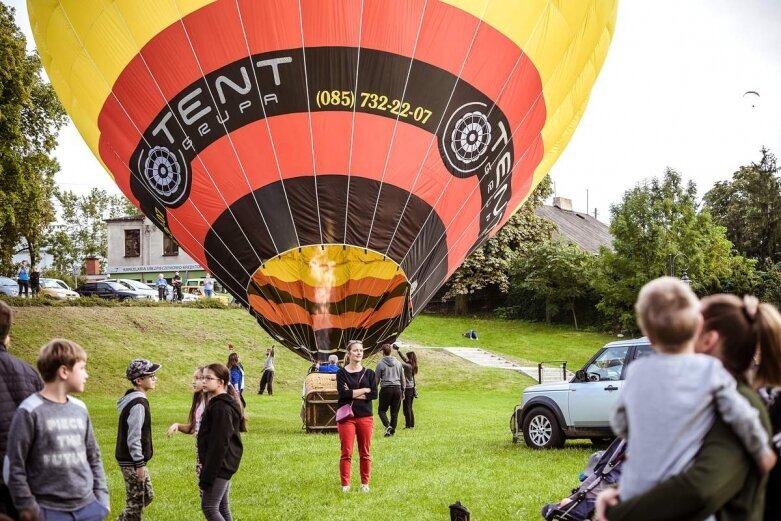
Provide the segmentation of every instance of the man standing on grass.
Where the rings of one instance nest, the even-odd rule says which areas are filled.
[[[399,411],[404,398],[404,390],[406,386],[406,380],[401,363],[392,356],[392,344],[383,344],[382,349],[384,356],[378,364],[375,372],[376,384],[380,386],[378,412],[385,429],[385,437],[394,436],[397,424]],[[390,421],[386,415],[389,408],[391,415]]]
[[[264,364],[264,368],[260,382],[259,390],[258,394],[262,395],[268,385],[268,393],[270,397],[273,393],[273,379],[275,370],[274,363],[274,347],[266,350],[266,359]]]
[[[151,503],[154,497],[151,481],[146,465],[153,455],[151,424],[151,415],[146,393],[156,388],[156,373],[162,366],[143,359],[135,359],[129,365],[125,374],[134,386],[118,402],[119,421],[115,456],[121,468],[126,487],[126,506],[117,521],[141,521],[143,517],[143,509]]]
[[[0,468],[5,457],[9,429],[16,409],[27,397],[41,390],[43,385],[38,373],[29,365],[19,360],[7,352],[10,341],[9,335],[12,322],[12,309],[0,300]],[[18,514],[14,507],[4,480],[0,480],[0,513],[15,518]]]

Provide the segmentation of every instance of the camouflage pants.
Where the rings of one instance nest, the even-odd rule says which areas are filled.
[[[148,471],[145,474],[144,478],[139,478],[136,474],[136,469],[132,468],[122,467],[121,469],[124,479],[126,487],[126,505],[124,510],[117,519],[117,521],[141,521],[143,518],[143,509],[151,503],[154,498],[154,493]]]

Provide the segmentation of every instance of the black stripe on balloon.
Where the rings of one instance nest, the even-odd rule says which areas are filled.
[[[186,87],[170,100],[145,131],[130,159],[130,168],[138,175],[131,177],[130,187],[145,213],[161,228],[167,228],[166,209],[180,206],[190,197],[192,163],[198,154],[224,135],[264,118],[279,115],[308,112],[309,99],[311,112],[328,111],[362,112],[399,121],[435,133],[441,160],[451,174],[460,178],[478,176],[483,210],[479,219],[481,235],[487,234],[504,217],[511,194],[511,173],[514,151],[509,123],[499,107],[486,95],[451,72],[417,60],[404,56],[371,49],[360,49],[360,73],[355,92],[358,49],[349,47],[314,47],[306,49],[306,82],[304,75],[304,51],[300,48],[259,54],[227,64]],[[258,78],[262,101],[258,97],[255,74]]]
[[[285,289],[285,285],[278,286],[268,285],[259,286],[255,284],[250,285],[249,294],[255,294],[270,302],[277,304],[296,304],[310,314],[325,314],[337,315],[355,311],[359,312],[368,309],[379,309],[381,304],[393,298],[403,296],[408,290],[408,284],[400,283],[382,295],[373,297],[365,294],[352,294],[341,300],[323,303],[319,303],[293,296]],[[376,282],[377,289],[384,289],[387,284],[386,280]]]
[[[346,342],[352,339],[363,339],[364,351],[366,357],[376,353],[384,343],[394,343],[405,326],[400,317],[379,321],[368,328],[330,328],[317,331],[307,324],[281,325],[258,319],[258,323],[273,337],[304,358],[326,360],[329,354],[334,354],[342,358],[345,352]],[[296,338],[300,338],[303,330],[305,346],[301,346]],[[320,345],[331,347],[318,349],[310,347],[318,345],[318,338]]]
[[[256,256],[242,235],[242,229],[263,259],[268,260],[277,256],[269,233],[259,220],[255,199],[263,210],[269,229],[281,252],[297,247],[296,228],[303,245],[319,244],[320,240],[314,208],[314,184],[311,177],[285,179],[285,186],[289,199],[295,227],[285,204],[281,183],[275,182],[246,195],[235,202],[213,222],[203,244],[209,269],[234,296],[245,296],[253,273],[260,267]],[[439,241],[445,234],[444,223],[425,201],[413,194],[397,230],[388,257],[395,262],[405,259],[401,266],[405,274],[417,273],[415,280],[409,280],[413,296],[412,304],[424,301],[444,283],[448,264],[447,240]],[[324,242],[334,244],[342,244],[348,177],[344,175],[317,175],[319,193],[327,195],[319,199]],[[350,180],[350,202],[347,227],[347,244],[366,244],[368,229],[380,185],[378,181],[352,176]],[[375,225],[369,245],[371,250],[383,252],[387,249],[409,192],[385,183],[380,194]],[[388,283],[378,280],[376,290],[384,290]]]

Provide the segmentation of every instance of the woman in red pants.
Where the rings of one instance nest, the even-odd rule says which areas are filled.
[[[337,423],[341,446],[340,471],[342,490],[349,493],[350,488],[352,455],[356,437],[360,459],[361,492],[369,492],[369,485],[371,466],[370,448],[373,429],[373,413],[371,401],[377,398],[377,391],[374,370],[362,367],[363,351],[362,341],[352,340],[347,343],[347,364],[336,373],[337,387],[339,394],[338,408],[347,405],[352,405],[352,416]]]

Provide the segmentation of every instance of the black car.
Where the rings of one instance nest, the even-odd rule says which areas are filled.
[[[113,299],[121,301],[129,299],[143,299],[147,298],[146,296],[131,290],[116,282],[110,281],[102,281],[100,282],[88,282],[77,287],[75,291],[84,297],[89,297],[94,296],[106,299]]]

